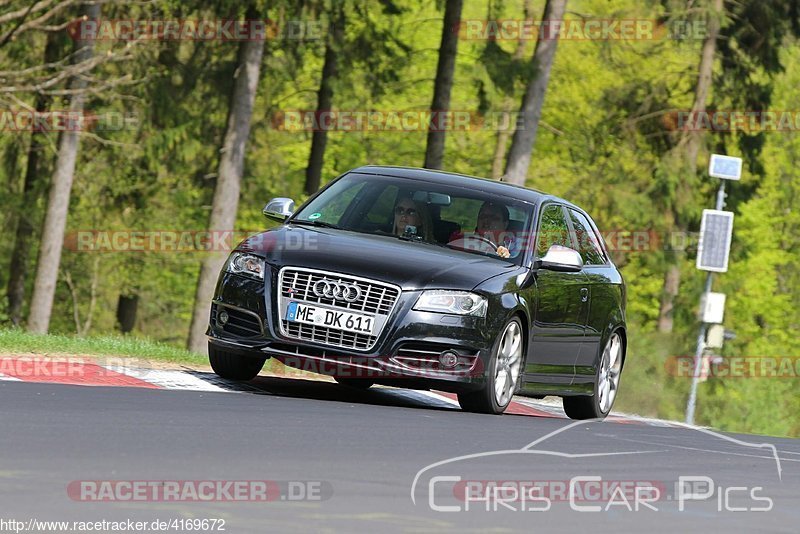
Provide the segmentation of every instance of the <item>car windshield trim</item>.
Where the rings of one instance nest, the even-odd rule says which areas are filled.
[[[314,220],[306,219],[293,219],[287,222],[293,224],[305,224],[318,227],[328,228],[332,229],[345,230],[345,229],[337,225],[323,221]]]

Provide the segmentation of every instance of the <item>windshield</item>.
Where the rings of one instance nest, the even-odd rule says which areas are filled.
[[[351,173],[339,179],[295,213],[290,222],[298,224],[315,224],[321,226],[331,226],[345,230],[431,244],[520,264],[524,255],[524,238],[531,219],[532,204],[472,189],[432,183],[412,179]]]

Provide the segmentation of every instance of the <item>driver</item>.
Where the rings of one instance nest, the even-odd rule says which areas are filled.
[[[508,228],[510,217],[508,208],[504,205],[490,201],[485,201],[479,210],[475,232],[479,235],[497,245],[497,254],[502,257],[507,258],[511,256],[509,248],[513,241],[508,234],[504,235]]]

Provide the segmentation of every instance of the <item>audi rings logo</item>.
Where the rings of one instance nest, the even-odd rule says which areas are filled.
[[[319,297],[338,300],[343,300],[352,303],[358,300],[361,295],[361,290],[357,285],[348,283],[331,281],[326,278],[315,283],[313,287],[313,292]]]

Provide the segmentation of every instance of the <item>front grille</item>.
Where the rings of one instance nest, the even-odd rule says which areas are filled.
[[[279,290],[278,306],[282,335],[291,338],[336,347],[360,350],[368,350],[373,347],[396,303],[400,294],[400,288],[383,282],[365,279],[344,274],[301,268],[288,267],[281,270],[279,277]],[[296,301],[324,306],[335,309],[374,317],[377,326],[372,335],[348,332],[342,329],[320,325],[286,321],[286,311],[289,301]],[[314,284],[325,279],[331,281],[356,285],[361,291],[359,298],[353,302],[322,297],[315,294],[313,290]]]
[[[347,332],[337,329],[321,326],[298,323],[294,323],[283,320],[282,322],[289,336],[296,338],[332,346],[353,348],[361,350],[366,350],[375,342],[377,336]]]
[[[258,315],[252,312],[233,307],[215,304],[212,304],[211,319],[214,324],[226,332],[233,334],[240,337],[258,337],[262,335],[262,325]],[[219,314],[223,309],[229,316],[227,323],[223,324],[219,321]]]
[[[327,305],[331,305],[344,310],[348,310],[359,313],[388,315],[401,292],[398,288],[381,282],[369,281],[340,274],[289,268],[282,270],[281,285],[281,295],[286,298]],[[358,286],[361,290],[361,298],[351,303],[317,296],[313,291],[314,283],[324,279],[349,283]]]

